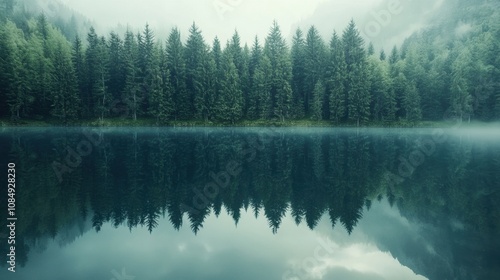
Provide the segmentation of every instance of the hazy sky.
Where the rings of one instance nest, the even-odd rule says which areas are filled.
[[[128,24],[135,28],[142,28],[147,21],[157,33],[163,34],[169,31],[171,27],[175,25],[181,28],[184,39],[193,20],[199,25],[207,42],[211,42],[217,34],[223,43],[233,34],[236,28],[239,32],[243,42],[251,43],[257,34],[262,42],[275,18],[278,22],[284,36],[289,39],[291,35],[300,22],[304,22],[304,28],[308,28],[311,16],[322,9],[328,9],[328,18],[314,23],[332,31],[335,28],[341,32],[351,18],[360,18],[382,2],[383,0],[236,0],[182,0],[126,0],[60,0],[65,4],[93,20],[102,28],[113,28],[120,24],[124,26]]]

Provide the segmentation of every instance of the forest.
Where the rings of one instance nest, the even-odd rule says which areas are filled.
[[[97,34],[93,27],[89,29],[85,39],[77,35],[68,36],[42,14],[38,16],[4,7],[0,21],[0,119],[10,123],[41,119],[54,124],[72,124],[85,120],[126,119],[133,121],[148,119],[161,126],[178,120],[195,121],[208,124],[237,124],[243,121],[270,121],[307,120],[359,126],[374,123],[440,121],[452,118],[467,121],[495,121],[500,119],[500,35],[499,12],[486,2],[472,5],[458,16],[460,22],[444,21],[413,34],[400,46],[394,46],[391,51],[378,50],[362,37],[354,20],[341,32],[335,32],[326,41],[313,25],[307,30],[297,29],[290,45],[286,40],[277,22],[273,23],[265,39],[256,36],[252,45],[243,44],[237,31],[227,43],[216,39],[209,43],[204,39],[201,28],[193,23],[184,42],[181,38],[181,30],[174,27],[166,40],[157,39],[147,23],[141,32]]]

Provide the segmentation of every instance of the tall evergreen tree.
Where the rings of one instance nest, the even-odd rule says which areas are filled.
[[[252,108],[256,118],[264,119],[268,119],[272,114],[273,109],[271,100],[272,100],[271,92],[272,82],[272,68],[271,63],[268,57],[264,54],[255,72],[254,79],[253,90],[255,98],[255,102]]]
[[[305,116],[305,101],[306,96],[305,87],[305,49],[306,45],[302,30],[298,27],[293,38],[291,52],[292,74],[292,83],[293,101],[293,105],[294,117],[301,118]]]
[[[170,81],[170,75],[166,66],[166,62],[163,58],[165,57],[164,51],[158,44],[154,49],[154,61],[152,74],[153,74],[151,98],[150,108],[149,106],[150,113],[156,120],[157,124],[163,124],[171,120],[174,113],[174,106],[172,96],[172,89]]]
[[[324,72],[324,68],[326,59],[324,42],[319,35],[319,33],[315,27],[311,26],[307,34],[306,39],[306,44],[304,50],[304,73],[305,77],[304,84],[304,91],[305,95],[304,100],[305,111],[306,115],[310,115],[314,113],[311,110],[312,95],[319,80],[323,78]]]
[[[189,99],[189,108],[191,113],[191,118],[201,119],[205,119],[208,117],[206,109],[207,105],[205,102],[206,98],[205,97],[206,92],[202,81],[204,60],[207,59],[208,52],[201,32],[194,22],[189,30],[189,34],[184,55],[186,63],[186,86]]]
[[[409,121],[417,121],[421,120],[422,115],[421,114],[421,101],[419,93],[415,85],[413,84],[409,84],[406,90],[406,94],[404,98],[404,105],[406,113],[406,119]]]
[[[243,112],[243,94],[240,88],[238,72],[233,60],[233,55],[229,48],[226,48],[223,53],[222,62],[222,68],[223,69],[221,80],[221,89],[217,107],[217,114],[220,120],[233,124],[241,119]]]
[[[344,50],[341,39],[338,36],[336,32],[334,32],[330,44],[330,60],[328,68],[327,84],[329,96],[329,118],[333,121],[337,123],[345,119],[346,106],[347,102],[345,91],[346,63],[344,54]]]
[[[78,85],[75,73],[71,59],[71,50],[62,37],[56,48],[54,64],[54,79],[55,85],[53,90],[52,107],[51,114],[64,123],[66,123],[71,120],[75,120],[78,116],[78,111],[80,107],[79,99],[77,93]]]
[[[138,46],[135,35],[131,31],[127,31],[125,35],[124,46],[123,51],[124,61],[125,83],[122,98],[122,102],[126,104],[125,112],[121,112],[128,116],[130,114],[133,120],[137,120],[138,114],[140,107],[139,78],[139,63]]]
[[[126,75],[125,67],[123,46],[123,42],[119,35],[111,31],[109,40],[108,53],[109,58],[108,77],[109,77],[108,86],[109,92],[114,100],[119,100],[123,92],[125,84]]]
[[[52,75],[54,71],[53,61],[54,59],[55,40],[54,36],[56,32],[53,29],[49,24],[45,15],[42,14],[36,18],[36,26],[34,31],[28,39],[31,54],[34,59],[32,66],[34,70],[32,79],[33,83],[32,89],[33,95],[37,97],[37,106],[33,109],[35,115],[44,116],[49,115],[50,105],[54,83]]]
[[[82,42],[79,36],[76,36],[72,47],[72,62],[75,74],[77,81],[77,87],[80,103],[80,115],[83,117],[90,117],[90,110],[88,107],[89,102],[86,98],[86,74],[84,53],[83,49]]]
[[[152,92],[153,84],[153,80],[154,62],[154,43],[155,37],[153,32],[150,28],[147,23],[142,33],[137,35],[138,47],[138,73],[140,101],[140,114],[146,114],[148,108],[150,104],[150,93]]]
[[[25,66],[33,65],[33,59],[32,54],[24,37],[21,30],[16,27],[14,23],[7,21],[2,29],[0,46],[2,51],[0,57],[2,62],[1,66],[5,72],[2,71],[2,85],[6,87],[1,89],[4,93],[10,113],[12,118],[17,119],[27,116],[31,105],[34,101],[34,97],[31,92],[32,86],[31,79],[33,75],[33,70]]]
[[[452,113],[457,116],[461,122],[465,116],[469,120],[472,113],[472,98],[470,92],[469,80],[472,61],[470,59],[472,55],[468,50],[469,49],[464,48],[457,58],[452,67],[452,74],[451,72],[452,79],[450,91],[450,100]]]
[[[277,117],[281,122],[290,117],[292,106],[291,85],[290,87],[291,77],[291,63],[288,54],[288,49],[285,41],[281,34],[280,28],[275,20],[266,40],[264,51],[270,62],[272,71],[270,88],[271,98],[271,107],[272,115],[268,117]]]
[[[347,112],[348,120],[356,123],[358,126],[362,123],[367,121],[370,115],[370,103],[369,84],[367,78],[367,67],[366,54],[364,48],[364,42],[359,33],[353,20],[351,22],[345,30],[342,38],[346,63],[347,76],[345,86],[348,104],[347,105]]]
[[[180,32],[177,28],[173,28],[167,41],[166,51],[167,61],[167,67],[170,74],[170,79],[172,86],[173,98],[176,110],[174,119],[187,119],[191,117],[190,99],[187,92],[186,85],[186,64],[184,52],[185,51],[181,41]]]
[[[313,93],[312,103],[311,110],[311,118],[318,121],[323,119],[323,110],[322,112],[325,93],[325,88],[322,81],[318,80],[315,86]]]

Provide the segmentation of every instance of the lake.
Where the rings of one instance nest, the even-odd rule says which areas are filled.
[[[5,191],[0,201],[2,211],[0,252],[3,257],[0,279],[100,279],[104,280],[189,279],[287,279],[500,279],[500,131],[493,129],[391,129],[271,128],[0,128],[0,149],[2,174],[7,177],[9,162],[15,165],[15,214],[9,216],[8,196]],[[15,232],[15,273],[9,272],[10,239]],[[9,230],[13,216],[16,229]]]

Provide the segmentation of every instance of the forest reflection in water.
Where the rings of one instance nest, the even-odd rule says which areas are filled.
[[[499,209],[500,147],[497,135],[481,137],[474,133],[450,133],[439,141],[433,130],[331,129],[276,128],[258,129],[229,128],[105,129],[40,129],[35,130],[11,129],[0,132],[2,166],[7,166],[8,161],[16,163],[18,178],[18,263],[26,264],[29,250],[39,239],[56,237],[59,231],[79,220],[90,219],[94,230],[99,231],[104,224],[109,223],[116,227],[127,226],[131,231],[140,225],[153,232],[162,217],[166,217],[175,229],[188,225],[195,234],[200,231],[209,215],[219,216],[224,210],[238,224],[243,211],[251,211],[256,217],[265,218],[272,233],[287,235],[279,230],[283,218],[288,212],[297,224],[305,224],[313,230],[325,214],[333,227],[342,227],[349,233],[353,232],[364,211],[384,198],[411,222],[431,224],[439,231],[432,236],[449,237],[448,244],[442,248],[450,258],[445,261],[450,268],[434,268],[425,273],[435,275],[459,265],[463,270],[462,275],[474,275],[485,269],[497,274],[492,263],[500,257],[498,244],[500,213]],[[1,242],[1,249],[7,250],[6,242]],[[6,207],[6,201],[1,201],[0,207]]]

